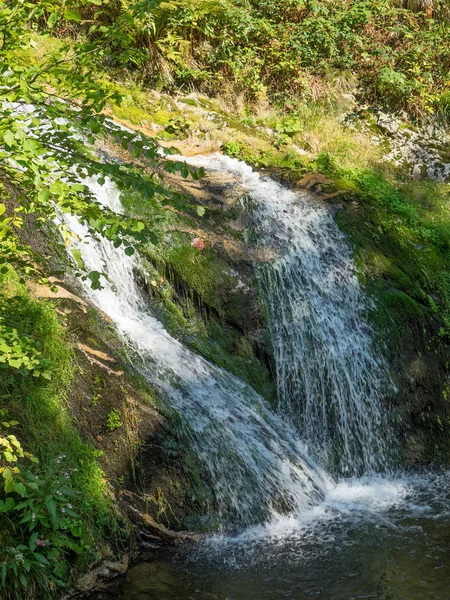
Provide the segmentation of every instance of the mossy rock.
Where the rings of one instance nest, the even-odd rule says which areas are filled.
[[[410,319],[421,320],[426,316],[426,310],[410,296],[402,291],[394,288],[390,288],[383,292],[380,298],[380,302],[389,313],[392,319],[397,322],[409,321]]]

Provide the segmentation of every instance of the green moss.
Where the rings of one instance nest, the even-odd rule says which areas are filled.
[[[268,370],[257,355],[255,348],[245,332],[232,324],[242,319],[242,315],[248,308],[248,298],[235,299],[233,304],[229,300],[223,307],[224,313],[222,319],[216,311],[211,312],[211,307],[199,302],[202,298],[196,296],[197,288],[191,288],[183,281],[181,288],[178,272],[172,271],[170,275],[166,268],[164,277],[152,264],[147,264],[145,268],[146,278],[150,283],[149,288],[150,300],[155,315],[162,320],[169,332],[201,355],[247,382],[260,394],[271,400],[275,398],[275,390]],[[212,271],[209,278],[215,277]]]
[[[169,248],[165,256],[165,260],[184,282],[199,295],[203,302],[216,310],[221,316],[225,315],[224,297],[233,285],[233,279],[229,273],[230,269],[227,263],[223,260],[211,249],[206,249],[200,253],[198,249],[191,247],[189,237],[185,243]]]
[[[174,117],[174,113],[166,110],[162,110],[160,109],[150,117],[151,121],[156,123],[157,124],[165,126],[169,124],[170,120]]]
[[[112,108],[114,115],[118,118],[122,120],[127,120],[133,124],[138,126],[142,125],[143,120],[146,118],[147,114],[139,108],[132,106],[122,104],[121,106],[113,105]]]
[[[383,308],[389,316],[392,321],[397,324],[397,328],[402,327],[411,323],[411,319],[419,321],[426,317],[426,309],[418,303],[406,293],[390,287],[388,290],[384,291],[378,299],[379,303],[379,308]]]

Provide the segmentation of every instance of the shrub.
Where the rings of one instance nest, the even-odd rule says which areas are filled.
[[[3,522],[10,525],[10,536],[5,535],[0,552],[0,596],[6,600],[22,600],[47,594],[53,589],[62,586],[67,564],[65,558],[68,552],[80,552],[79,540],[81,533],[81,521],[72,504],[76,502],[76,494],[71,488],[70,480],[71,474],[64,466],[64,455],[55,459],[55,468],[40,469],[36,458],[31,454],[23,450],[21,442],[12,432],[18,424],[16,421],[6,421],[7,411],[3,408],[0,412],[0,473],[2,477],[2,483],[0,487],[0,515]],[[4,535],[7,528],[2,527]]]

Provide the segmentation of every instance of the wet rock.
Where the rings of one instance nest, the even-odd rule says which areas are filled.
[[[88,598],[94,590],[99,590],[109,582],[119,576],[125,574],[129,567],[129,555],[125,554],[120,561],[108,561],[78,578],[72,590],[68,594],[64,596],[62,600],[69,600],[77,598]]]
[[[307,175],[297,182],[297,184],[299,187],[318,192],[322,191],[324,185],[329,185],[333,183],[332,180],[328,179],[325,175],[317,173],[308,173]]]

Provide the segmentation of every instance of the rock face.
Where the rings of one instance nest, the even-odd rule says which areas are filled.
[[[360,109],[347,116],[347,121],[365,127],[373,132],[373,139],[387,151],[382,159],[398,168],[405,169],[414,180],[427,179],[439,182],[446,182],[450,180],[450,136],[446,127],[436,120],[430,120],[419,127],[411,124],[406,115],[398,115],[386,113],[380,110]]]

